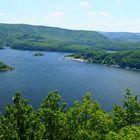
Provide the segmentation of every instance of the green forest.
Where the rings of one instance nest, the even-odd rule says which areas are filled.
[[[48,94],[41,104],[41,106],[35,111],[32,106],[27,99],[22,98],[20,91],[16,93],[13,99],[13,103],[7,105],[6,109],[4,114],[0,114],[0,139],[5,140],[45,140],[43,139],[50,140],[136,140],[140,139],[140,101],[137,95],[132,95],[131,89],[127,89],[124,95],[124,99],[122,105],[123,106],[118,105],[114,105],[113,109],[109,112],[102,109],[100,104],[96,100],[92,100],[90,93],[85,93],[87,94],[80,99],[82,100],[76,100],[72,107],[67,108],[67,103],[63,103],[60,95],[58,91],[53,91],[48,93]]]
[[[8,46],[14,49],[29,50],[45,50],[54,51],[75,52],[83,52],[87,51],[104,50],[118,50],[116,51],[125,50],[140,50],[140,41],[138,40],[133,41],[121,40],[117,40],[117,41],[103,35],[99,32],[93,31],[73,30],[59,28],[43,26],[37,26],[22,24],[0,24],[0,45],[1,47]]]
[[[92,63],[96,63],[105,64],[110,66],[114,66],[118,67],[135,69],[140,69],[140,51],[124,51],[114,52],[110,53],[102,51],[93,51],[95,52],[90,52],[74,54],[68,56],[66,57],[71,57],[77,59],[82,59],[88,62]]]

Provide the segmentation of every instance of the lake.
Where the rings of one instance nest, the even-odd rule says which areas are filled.
[[[98,64],[93,64],[82,62],[75,61],[67,59],[63,57],[69,53],[51,52],[44,52],[44,56],[39,56],[37,57],[33,56],[33,51],[26,51],[14,50],[9,48],[5,48],[7,49],[0,50],[0,60],[7,64],[11,65],[11,66],[15,67],[15,71],[0,72],[0,111],[3,112],[4,108],[7,103],[12,102],[12,97],[16,91],[21,91],[24,98],[28,98],[35,109],[39,107],[43,99],[44,99],[48,92],[57,89],[62,96],[63,101],[68,102],[68,106],[72,106],[74,100],[79,99],[88,91],[90,91],[93,98],[94,99],[98,100],[99,103],[101,103],[103,108],[107,110],[112,109],[113,104],[121,104],[123,98],[124,90],[128,87],[135,93],[140,93],[140,72],[136,71],[127,70],[119,68],[110,67]]]

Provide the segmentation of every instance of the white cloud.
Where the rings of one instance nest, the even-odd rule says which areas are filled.
[[[65,16],[64,15],[64,13],[60,12],[53,12],[55,13],[50,13],[49,16],[52,17],[57,18]]]
[[[102,11],[101,10],[100,15],[104,16],[108,16],[110,14],[106,13],[108,12]]]
[[[0,16],[4,16],[6,14],[1,12],[0,11]]]
[[[91,16],[96,16],[98,14],[96,12],[90,11],[87,13]]]
[[[84,7],[88,7],[89,6],[89,2],[88,1],[84,1],[80,3],[79,6]]]
[[[103,17],[101,16],[107,17],[105,16],[110,16],[107,12],[103,11],[97,12],[90,11],[89,10],[88,15],[93,16],[97,16],[98,14],[98,17]]]
[[[120,5],[124,4],[123,3],[123,1],[119,0],[116,2]]]
[[[64,13],[62,12],[54,12],[52,13],[51,13],[46,16],[46,20],[49,21],[60,21],[64,19]]]

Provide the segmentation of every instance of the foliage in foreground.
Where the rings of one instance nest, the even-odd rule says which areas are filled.
[[[115,105],[112,111],[108,112],[101,109],[100,105],[97,101],[93,101],[89,93],[82,97],[82,101],[75,101],[73,107],[66,109],[66,103],[61,103],[61,97],[57,91],[50,92],[43,101],[39,109],[35,111],[26,99],[21,96],[20,92],[17,92],[13,100],[13,104],[6,105],[6,113],[0,115],[0,139],[9,140],[28,140],[32,139],[38,140],[38,139],[42,140],[46,139],[47,140],[103,140],[140,140],[140,101],[138,100],[138,96],[132,96],[131,92],[128,88],[124,96],[125,98],[123,102],[123,106]]]

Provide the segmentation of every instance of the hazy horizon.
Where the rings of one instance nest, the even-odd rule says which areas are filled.
[[[67,28],[63,27],[51,26],[45,25],[41,25],[37,24],[39,25],[35,24],[21,23],[0,23],[0,24],[4,24],[15,25],[23,25],[36,26],[42,26],[47,27],[56,28],[68,30],[81,31],[89,31],[93,32],[91,31],[100,32],[108,32],[112,33],[110,32],[115,33],[119,32],[118,33],[120,32],[121,33],[138,33],[139,35],[140,32],[136,32],[124,31],[102,31],[96,30],[92,30],[88,29],[90,30],[86,29],[88,30],[84,29],[79,29]]]

